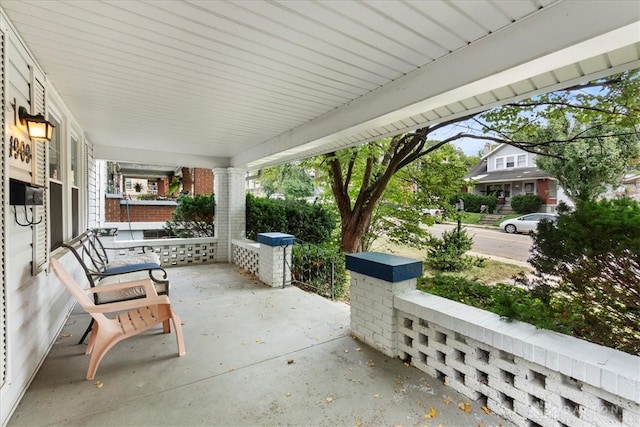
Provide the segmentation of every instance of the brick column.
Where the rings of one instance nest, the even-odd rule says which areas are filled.
[[[237,168],[216,168],[214,171],[215,178],[214,183],[216,204],[215,225],[215,235],[218,239],[216,254],[216,262],[232,262],[232,256],[231,243],[233,239],[241,239],[246,237],[246,202],[245,179],[246,170]]]
[[[292,246],[295,239],[293,235],[281,233],[259,233],[256,240],[260,243],[259,262],[259,270],[258,275],[261,281],[273,287],[283,287],[291,283],[291,262]]]
[[[398,356],[397,349],[398,322],[394,307],[394,296],[416,288],[416,278],[422,276],[422,262],[414,259],[379,253],[369,252],[350,254],[346,256],[346,268],[350,271],[351,283],[350,291],[351,305],[351,333],[360,340],[374,347],[389,356],[394,357]]]

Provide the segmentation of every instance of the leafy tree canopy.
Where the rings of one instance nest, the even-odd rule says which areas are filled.
[[[276,194],[284,194],[287,199],[296,199],[313,196],[313,180],[306,169],[298,163],[290,163],[283,165],[265,169],[261,171],[258,180],[267,197]]]
[[[571,135],[582,134],[582,137],[565,143],[550,145],[541,150],[547,156],[538,156],[537,165],[557,179],[568,195],[575,202],[593,200],[605,192],[608,186],[616,186],[622,176],[628,168],[631,160],[638,155],[638,136],[632,133],[627,134],[623,130],[610,126],[593,127],[588,129],[584,127],[569,129],[567,123],[563,126],[550,126],[540,131],[564,135],[568,140]]]
[[[334,196],[337,209],[341,219],[341,247],[346,253],[364,249],[376,207],[383,201],[387,188],[396,174],[415,162],[439,150],[449,142],[466,138],[513,145],[526,151],[547,155],[556,155],[548,151],[551,146],[585,140],[591,145],[601,143],[611,138],[635,138],[640,120],[640,82],[638,70],[575,85],[566,89],[505,105],[482,113],[459,117],[426,126],[412,132],[373,142],[361,147],[325,154],[322,162],[327,174],[328,185]],[[445,139],[434,141],[431,136],[444,129],[463,129],[457,133],[448,133]],[[550,127],[565,122],[570,132],[561,133]],[[424,173],[436,176],[439,172],[426,169]]]

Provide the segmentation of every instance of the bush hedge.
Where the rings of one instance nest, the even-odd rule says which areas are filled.
[[[536,212],[538,212],[541,207],[543,202],[541,197],[537,195],[516,195],[511,198],[511,206],[514,211],[519,214],[526,214]]]
[[[465,208],[465,212],[470,212],[481,213],[481,206],[483,205],[487,206],[487,212],[490,213],[494,212],[497,205],[497,198],[494,196],[485,196],[468,193],[460,193],[451,199],[450,203],[454,206],[458,199],[462,199],[464,203]]]
[[[246,232],[248,238],[255,240],[258,233],[269,232],[280,232],[294,235],[298,239],[310,243],[321,244],[329,241],[336,226],[336,220],[331,211],[319,204],[310,204],[304,201],[272,199],[256,197],[248,192],[246,199]]]

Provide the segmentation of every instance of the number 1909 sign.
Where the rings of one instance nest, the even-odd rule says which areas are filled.
[[[31,162],[32,155],[30,142],[20,141],[16,136],[11,136],[9,140],[9,158],[13,157],[15,159],[19,158],[21,162],[28,164]]]

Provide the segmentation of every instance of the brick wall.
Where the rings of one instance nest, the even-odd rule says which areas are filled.
[[[118,222],[120,217],[120,205],[121,197],[111,197],[107,196],[105,202],[105,217],[107,222]]]
[[[194,183],[194,194],[198,195],[200,194],[209,195],[214,192],[214,177],[213,170],[209,169],[196,168],[194,171],[194,175],[193,179]]]
[[[196,168],[192,169],[188,168],[182,168],[182,185],[184,190],[195,195],[211,195],[214,191],[214,183],[213,181],[214,177],[212,169]]]
[[[537,180],[537,191],[538,195],[542,198],[544,204],[556,204],[556,198],[550,198],[549,195],[550,179],[545,179],[543,180]]]
[[[106,197],[106,222],[165,222],[171,219],[172,215],[176,208],[176,203],[171,201],[165,201],[161,202],[155,201],[128,201],[128,213],[127,210],[127,202],[119,198]]]

